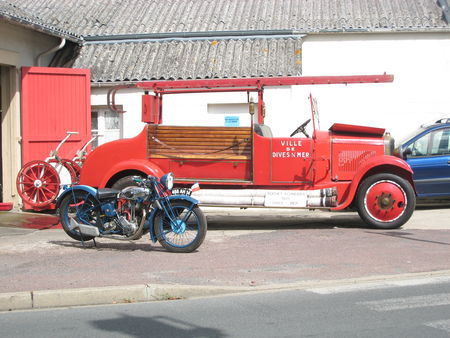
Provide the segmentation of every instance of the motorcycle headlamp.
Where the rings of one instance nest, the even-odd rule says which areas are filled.
[[[161,177],[160,181],[166,189],[170,190],[173,188],[174,182],[174,177],[173,173],[169,173]]]

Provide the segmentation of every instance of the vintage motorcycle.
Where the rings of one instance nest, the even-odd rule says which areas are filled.
[[[65,190],[58,199],[57,206],[61,223],[64,230],[73,239],[84,242],[99,237],[127,240],[136,240],[149,231],[152,242],[158,241],[167,250],[173,252],[192,252],[202,244],[207,231],[207,223],[206,218],[198,205],[198,201],[186,194],[171,194],[174,178],[173,173],[168,173],[159,179],[152,176],[145,178],[136,175],[133,180],[137,186],[129,186],[121,190],[105,188],[99,189],[83,185],[74,186]]]

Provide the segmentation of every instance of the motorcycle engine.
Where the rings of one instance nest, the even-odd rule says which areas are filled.
[[[150,191],[146,188],[130,186],[123,189],[120,193],[119,198],[121,198],[129,200],[136,200],[140,198],[144,198],[149,195]]]
[[[124,216],[119,216],[118,220],[120,223],[120,225],[122,228],[124,235],[129,236],[133,235],[136,231],[138,229],[138,225],[136,223],[128,221]]]

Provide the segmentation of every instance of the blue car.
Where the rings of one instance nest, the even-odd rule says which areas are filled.
[[[413,177],[417,192],[419,198],[450,198],[450,118],[445,118],[437,121],[431,124],[423,125],[418,129],[406,137],[403,141],[399,142],[400,146],[396,150],[396,154],[406,160],[414,172]]]

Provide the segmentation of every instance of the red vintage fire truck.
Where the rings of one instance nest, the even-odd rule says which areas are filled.
[[[131,86],[143,89],[142,106],[142,120],[147,123],[141,133],[133,138],[109,142],[97,148],[89,154],[82,170],[80,184],[101,188],[110,187],[120,189],[133,183],[133,175],[153,175],[159,177],[168,172],[173,172],[179,187],[187,187],[196,182],[203,188],[192,195],[204,206],[295,208],[342,210],[348,208],[356,209],[363,220],[371,226],[387,229],[396,228],[408,221],[415,209],[415,194],[411,168],[402,159],[392,156],[393,140],[384,129],[335,123],[329,130],[318,130],[314,101],[311,97],[312,117],[295,129],[289,137],[273,137],[269,128],[265,123],[264,87],[310,84],[360,83],[393,82],[393,76],[385,75],[267,78],[154,81],[136,83]],[[162,100],[164,95],[182,93],[201,93],[206,92],[256,92],[258,102],[249,102],[249,112],[252,116],[251,127],[214,127],[162,125]],[[121,87],[117,87],[108,92],[108,103],[116,110],[115,94]],[[308,135],[305,128],[310,122],[313,130],[312,135]]]

